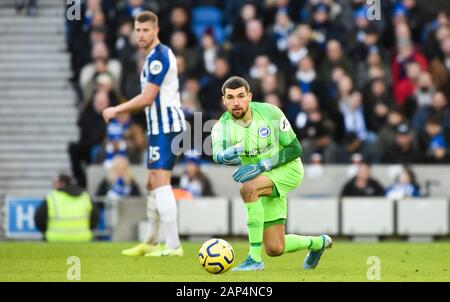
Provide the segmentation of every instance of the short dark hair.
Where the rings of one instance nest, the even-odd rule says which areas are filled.
[[[137,15],[135,19],[136,22],[142,23],[146,22],[150,22],[157,26],[158,24],[158,16],[154,13],[150,11],[143,11]]]
[[[225,90],[226,88],[231,89],[236,89],[244,86],[247,93],[250,92],[250,86],[248,82],[243,78],[238,76],[233,76],[226,80],[221,89],[222,93],[222,95],[225,95]]]
[[[435,125],[439,125],[440,127],[441,123],[441,122],[440,118],[436,115],[430,115],[427,119],[426,121],[426,125],[430,124]]]
[[[73,180],[71,176],[63,173],[59,173],[57,177],[57,181],[61,183],[65,186],[68,186],[73,184]]]

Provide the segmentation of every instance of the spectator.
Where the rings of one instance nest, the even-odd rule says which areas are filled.
[[[359,63],[367,60],[367,58],[370,54],[375,52],[379,53],[382,60],[385,59],[386,54],[383,52],[379,41],[379,29],[374,23],[369,24],[362,30],[359,33],[356,37],[356,41],[354,43],[350,48],[348,52],[351,57],[354,58],[355,62]]]
[[[222,95],[221,88],[223,84],[230,74],[230,70],[229,65],[226,59],[222,57],[218,57],[215,61],[215,66],[216,66],[214,75],[207,77],[205,85],[202,88],[200,92],[200,97],[201,105],[210,119],[218,119],[222,115],[223,111],[223,107],[221,100]]]
[[[362,98],[362,94],[358,91],[354,91],[348,98],[340,102],[340,108],[343,115],[347,132],[355,132],[362,141],[368,139],[369,133],[367,129],[364,114]]]
[[[202,36],[200,45],[197,49],[197,56],[199,57],[201,64],[200,62],[201,67],[195,72],[199,73],[197,76],[202,73],[206,73],[210,75],[214,74],[215,66],[215,60],[221,53],[220,47],[216,44],[213,36],[211,32],[206,31]]]
[[[92,231],[96,226],[99,220],[99,214],[97,209],[87,192],[73,184],[72,178],[64,174],[59,174],[53,181],[53,190],[47,194],[43,203],[37,210],[34,216],[35,223],[38,230],[44,234],[44,238],[49,242],[87,242],[93,240],[93,235]]]
[[[192,48],[187,46],[187,36],[185,32],[177,30],[173,32],[170,38],[170,44],[171,48],[176,56],[179,57],[179,56],[183,57],[186,67],[186,73],[191,74],[198,69],[198,66],[200,62],[199,58],[197,55],[198,53]]]
[[[384,189],[380,183],[376,180],[371,177],[371,171],[370,166],[366,163],[361,163],[358,168],[356,176],[349,180],[344,186],[341,193],[341,197],[371,197],[384,196]]]
[[[79,84],[84,96],[88,82],[95,77],[97,73],[105,72],[109,72],[113,78],[116,83],[120,83],[121,79],[121,74],[122,66],[118,60],[109,58],[109,51],[106,44],[102,42],[98,42],[93,46],[92,51],[92,63],[89,64],[83,67],[81,71]]]
[[[305,93],[300,103],[301,107],[301,112],[297,115],[294,123],[293,124],[293,128],[297,135],[301,140],[303,149],[302,160],[306,163],[310,162],[313,154],[318,153],[323,154],[324,162],[330,162],[334,161],[334,154],[336,147],[332,139],[332,133],[334,126],[333,122],[322,113],[319,108],[317,99],[313,93]]]
[[[300,113],[301,103],[302,98],[303,94],[302,90],[296,85],[291,85],[288,89],[287,101],[284,103],[283,107],[285,108],[284,112],[291,125],[295,125],[295,120],[298,114]]]
[[[132,19],[124,19],[118,26],[116,42],[114,46],[115,50],[118,54],[118,57],[121,62],[128,60],[130,56],[132,56],[136,51],[136,44],[132,45],[132,38],[134,33],[133,27],[134,27]]]
[[[387,115],[387,123],[380,129],[378,137],[378,152],[381,154],[388,152],[388,149],[395,144],[395,137],[397,133],[397,129],[400,124],[404,123],[406,119],[401,109],[397,107],[392,107],[389,111]]]
[[[78,120],[77,124],[80,130],[80,136],[78,142],[71,142],[68,149],[70,157],[72,172],[79,186],[86,187],[86,178],[85,173],[82,167],[83,163],[89,164],[93,162],[93,158],[91,153],[94,147],[102,144],[106,134],[106,125],[103,119],[102,114],[103,110],[109,106],[109,100],[107,92],[98,92],[95,96],[93,102],[82,111]]]
[[[249,75],[251,79],[255,80],[259,80],[263,79],[266,75],[276,75],[278,71],[278,69],[276,65],[271,62],[269,57],[265,55],[260,55],[255,58],[254,63],[251,67],[249,71]]]
[[[128,159],[124,156],[116,156],[113,160],[112,165],[108,168],[108,172],[106,177],[102,180],[98,187],[96,192],[96,196],[106,196],[112,200],[116,200],[127,197],[132,196],[141,196],[141,193],[139,187],[133,177],[130,167]]]
[[[330,7],[325,3],[319,3],[312,6],[312,17],[310,21],[311,27],[314,33],[318,37],[317,41],[322,49],[323,49],[327,41],[338,37],[338,33],[340,28],[339,24],[333,23],[330,17]]]
[[[405,167],[399,174],[396,178],[394,183],[386,190],[386,197],[394,199],[401,199],[411,197],[421,197],[420,188],[418,184],[417,185],[416,178],[414,172],[410,169]]]
[[[309,92],[313,92],[319,99],[321,102],[324,98],[320,96],[324,95],[323,94],[324,85],[319,79],[315,67],[314,62],[310,56],[305,56],[299,61],[295,75],[295,80],[294,78],[295,83],[299,86],[304,93]]]
[[[130,114],[127,113],[121,114],[115,119],[108,123],[106,138],[104,145],[101,149],[100,146],[91,152],[95,162],[103,163],[106,168],[109,168],[113,162],[114,156],[125,156],[134,164],[141,164],[143,160],[143,153],[146,149],[146,139],[142,127],[137,123],[132,121]]]
[[[159,35],[161,42],[167,45],[169,45],[172,34],[177,31],[180,31],[185,33],[187,40],[187,46],[191,48],[197,44],[197,39],[191,28],[189,12],[186,7],[180,5],[176,5],[171,9],[168,22],[162,22],[160,29],[165,29],[160,31]]]
[[[179,187],[187,191],[194,197],[206,197],[215,195],[212,189],[210,181],[202,171],[200,165],[200,159],[196,156],[188,154],[185,158],[186,162],[185,169],[183,173],[180,178]]]
[[[125,135],[126,131],[128,131],[131,121],[129,113],[122,113],[117,116],[117,118],[113,119],[108,123],[107,128],[107,132],[105,149],[106,151],[104,163],[104,167],[108,168],[112,165],[115,156],[126,156],[127,144],[126,146]]]
[[[246,40],[236,43],[236,44],[232,52],[233,62],[234,63],[233,70],[238,74],[245,75],[248,71],[257,56],[263,54],[267,55],[271,60],[275,58],[276,50],[275,44],[272,38],[265,33],[262,21],[254,18],[246,23]]]
[[[181,95],[182,105],[182,109],[185,115],[187,121],[191,120],[191,116],[193,119],[193,115],[197,112],[201,113],[202,110],[200,106],[199,100],[197,95],[189,91],[184,90]],[[192,118],[192,122],[194,121]]]
[[[356,133],[352,132],[349,132],[345,134],[342,144],[338,148],[336,152],[335,163],[348,164],[353,162],[353,157],[356,155],[360,157],[365,161],[372,163],[378,162],[379,153],[377,153],[373,143],[369,143],[365,141],[359,139]]]
[[[444,39],[446,39],[450,34],[449,28],[450,20],[448,14],[444,11],[439,11],[436,15],[434,19],[429,21],[429,22],[425,27],[423,31],[422,38],[422,43],[424,46],[424,52],[428,58],[434,59],[440,55],[440,45]]]
[[[294,28],[294,24],[291,20],[286,9],[281,9],[276,13],[275,22],[272,28],[274,38],[275,38],[276,45],[279,52],[283,52],[287,50],[288,45],[288,41],[289,35],[293,32]]]
[[[341,44],[338,40],[329,40],[326,45],[326,59],[322,63],[320,70],[320,74],[323,81],[330,81],[331,79],[332,70],[336,67],[341,67],[351,78],[353,74],[353,66],[350,60],[345,57]]]
[[[106,1],[98,0],[85,0],[81,5],[81,17],[79,21],[68,21],[69,31],[69,49],[72,54],[72,67],[74,71],[74,80],[78,80],[80,70],[85,64],[89,63],[91,59],[90,55],[92,46],[98,42],[103,42],[108,43],[109,39],[114,37],[108,37],[109,29],[108,11]]]
[[[231,31],[230,40],[235,43],[244,41],[246,38],[246,25],[248,21],[259,18],[259,12],[256,3],[248,0],[246,4],[245,2],[240,8],[238,17],[234,21],[231,27]]]
[[[422,72],[418,63],[414,62],[410,62],[405,64],[406,68],[406,77],[400,80],[397,85],[393,87],[393,93],[395,102],[400,106],[405,107],[405,103],[408,97],[412,95],[416,89],[418,85],[419,77]]]
[[[287,49],[281,53],[280,59],[276,60],[278,64],[284,73],[290,73],[295,71],[301,59],[310,53],[306,45],[306,38],[303,40],[297,31],[290,34],[287,39]]]
[[[369,86],[368,91],[364,98],[364,117],[367,123],[366,125],[369,131],[373,131],[378,133],[382,126],[386,124],[389,108],[392,104],[392,100],[383,78],[375,78],[370,82]]]
[[[132,20],[140,13],[145,10],[149,10],[150,8],[148,4],[147,4],[145,0],[128,0],[124,2],[123,3],[118,9],[116,18],[120,21],[128,20]]]
[[[434,116],[439,119],[440,123],[446,133],[450,131],[450,110],[447,99],[444,93],[438,90],[433,96],[431,105],[426,105],[420,108],[416,111],[412,120],[413,126],[419,133],[423,133],[425,129],[425,124],[430,116]]]
[[[406,123],[401,123],[397,128],[394,143],[391,145],[386,147],[384,152],[381,155],[381,163],[387,163],[391,164],[398,163],[407,164],[418,163],[422,163],[424,159],[422,153],[414,140],[413,134],[408,124]]]
[[[356,73],[355,82],[357,87],[364,89],[368,85],[376,78],[383,78],[387,86],[390,86],[391,80],[391,74],[389,69],[384,62],[381,54],[379,49],[375,47],[371,47],[369,51],[365,60],[357,63],[356,69]]]
[[[437,88],[445,92],[447,98],[450,98],[450,24],[447,28],[447,35],[440,43],[440,47],[439,52],[442,52],[442,56],[437,56],[431,61],[430,71],[433,77],[433,80],[436,84]]]
[[[365,39],[365,30],[369,27],[370,23],[367,17],[367,9],[361,1],[358,2],[361,2],[356,4],[354,0],[352,4],[344,2],[346,4],[353,7],[349,7],[342,13],[347,15],[349,17],[342,21],[345,31],[351,39],[351,46],[359,43],[363,43]]]
[[[397,54],[393,59],[391,65],[391,71],[393,79],[393,85],[395,100],[401,105],[406,97],[408,96],[407,92],[404,92],[406,88],[401,86],[407,86],[407,83],[401,83],[401,80],[409,80],[415,82],[413,76],[418,74],[422,71],[426,71],[428,68],[428,62],[424,56],[415,48],[411,41],[409,28],[406,24],[402,23],[396,27],[397,43]],[[418,64],[418,71],[413,75],[411,71],[407,74],[407,66],[413,63]]]
[[[122,94],[125,99],[132,99],[136,95],[140,93],[141,89],[140,83],[140,79],[142,67],[146,60],[146,56],[143,53],[137,52],[136,57],[134,62],[130,62],[126,69],[130,69],[127,75],[123,77],[121,88]]]
[[[402,0],[398,5],[400,11],[404,10],[404,15],[408,17],[406,21],[412,33],[412,38],[415,43],[419,43],[422,31],[423,31],[425,20],[425,15],[421,11],[421,10],[418,6],[417,0]]]
[[[120,88],[118,83],[114,79],[110,73],[106,71],[106,63],[102,60],[98,60],[96,63],[96,75],[87,83],[83,93],[84,95],[84,100],[82,104],[82,108],[86,107],[93,97],[98,91],[103,91],[109,94],[110,104],[115,105],[119,104],[119,94]]]
[[[117,55],[117,57],[122,67],[121,79],[120,86],[123,92],[125,84],[129,79],[131,77],[133,77],[136,71],[136,64],[139,60],[142,55],[138,50],[136,37],[133,29],[134,25],[132,20],[126,19],[119,26],[117,33],[117,38],[114,49]]]
[[[405,105],[405,112],[408,119],[412,119],[413,115],[418,110],[416,109],[427,105],[431,105],[432,101],[432,98],[436,91],[432,78],[430,73],[426,72],[421,72],[419,76],[417,86],[414,91],[410,96],[406,98]]]
[[[271,94],[277,94],[281,96],[284,96],[285,87],[284,86],[284,82],[282,76],[281,76],[269,74],[262,78],[260,89],[262,94],[261,98],[262,98],[266,95]]]
[[[427,148],[426,157],[428,163],[450,163],[450,159],[449,140],[447,136],[443,131],[443,128],[438,118],[431,116],[426,123],[425,129],[427,137]]]
[[[342,79],[339,86],[342,93],[339,102],[339,108],[344,120],[345,130],[347,132],[353,132],[357,134],[358,138],[362,141],[366,141],[366,140],[370,143],[376,142],[376,137],[374,133],[368,131],[367,126],[364,115],[364,110],[362,98],[362,94],[358,91],[354,91],[349,94],[352,84],[350,78],[347,77]]]
[[[266,103],[271,104],[281,109],[282,109],[282,103],[278,95],[274,93],[270,93],[272,94],[266,94],[264,97],[263,102]]]
[[[264,11],[264,15],[267,24],[273,24],[277,21],[276,19],[279,13],[283,13],[287,15],[291,20],[298,20],[300,13],[300,9],[305,6],[301,1],[283,0],[277,0],[273,1],[265,1]]]

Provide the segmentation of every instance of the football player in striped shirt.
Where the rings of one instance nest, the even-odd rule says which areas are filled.
[[[159,41],[158,35],[159,29],[157,15],[149,11],[143,11],[135,18],[135,32],[137,36],[138,46],[143,49],[147,55],[140,78],[142,92],[134,98],[117,106],[108,108],[103,113],[104,120],[108,122],[122,112],[131,112],[144,109],[146,114],[148,135],[148,154],[147,165],[148,169],[146,185],[148,190],[147,206],[149,222],[149,234],[146,241],[132,248],[123,251],[123,255],[136,256],[183,256],[183,251],[179,238],[177,222],[177,207],[170,183],[173,168],[178,150],[172,150],[172,141],[186,129],[185,118],[180,106],[179,80],[175,56],[170,48]],[[164,225],[165,233],[165,245],[156,244],[159,221]]]

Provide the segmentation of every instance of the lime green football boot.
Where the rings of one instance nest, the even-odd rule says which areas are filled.
[[[160,244],[154,245],[152,245],[144,243],[141,243],[131,248],[123,250],[122,253],[123,255],[130,256],[143,256],[146,254],[156,250],[160,248]]]
[[[170,249],[165,246],[166,245],[161,245],[161,248],[155,250],[151,252],[146,253],[145,256],[148,257],[156,257],[175,256],[180,256],[180,257],[184,255],[184,251],[182,247],[183,246],[180,246],[176,249]]]

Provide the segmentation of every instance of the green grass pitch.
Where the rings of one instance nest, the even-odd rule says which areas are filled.
[[[294,253],[275,258],[264,256],[265,270],[261,272],[234,273],[230,271],[220,275],[212,275],[202,270],[198,262],[197,254],[201,243],[184,243],[185,257],[152,258],[144,257],[127,257],[121,255],[120,251],[133,245],[129,243],[118,243],[100,242],[81,244],[62,244],[38,242],[0,242],[0,281],[67,281],[66,274],[70,265],[66,263],[68,256],[78,256],[81,262],[81,281],[221,281],[225,282],[236,281],[289,281],[293,282],[310,281],[367,281],[367,271],[371,265],[366,263],[369,256],[378,256],[381,262],[381,281],[450,281],[450,242],[413,244],[404,242],[393,242],[364,244],[337,241],[330,250],[326,251],[319,265],[315,270],[307,271],[300,268],[306,251]],[[239,264],[247,255],[247,244],[242,241],[230,241],[236,253],[235,265]]]

